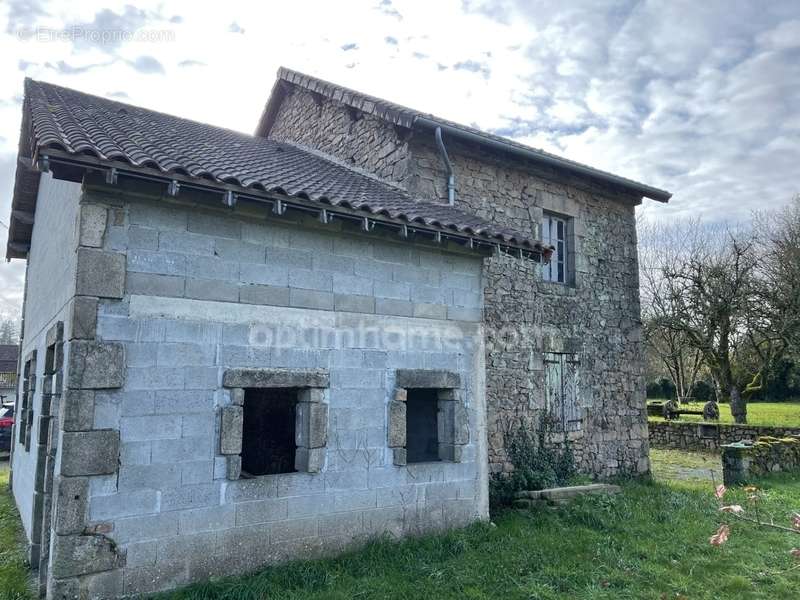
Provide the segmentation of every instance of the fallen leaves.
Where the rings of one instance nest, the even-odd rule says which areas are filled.
[[[709,544],[716,546],[720,546],[725,543],[728,539],[730,532],[730,527],[726,524],[722,524],[718,529],[716,533],[712,535],[709,539]]]
[[[715,497],[720,500],[722,500],[722,499],[725,494],[727,490],[726,486],[724,484],[720,484],[716,486],[715,491]]]
[[[727,513],[738,514],[743,513],[744,511],[743,507],[739,505],[727,505],[719,507],[719,511]]]

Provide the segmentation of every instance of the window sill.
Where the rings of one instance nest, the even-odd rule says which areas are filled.
[[[540,280],[540,285],[543,291],[554,295],[565,296],[574,296],[577,292],[577,286],[573,283],[565,283]]]

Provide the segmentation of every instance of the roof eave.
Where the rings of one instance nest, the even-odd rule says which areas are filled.
[[[444,132],[467,141],[478,143],[517,156],[536,161],[583,175],[660,202],[668,202],[672,194],[664,190],[638,183],[610,173],[606,173],[548,154],[543,154],[532,149],[526,150],[514,144],[506,143],[489,136],[484,136],[449,125],[430,118],[420,116],[415,119],[415,123],[431,129],[441,128]]]

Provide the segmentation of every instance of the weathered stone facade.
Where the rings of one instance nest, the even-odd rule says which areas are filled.
[[[388,182],[402,185],[408,177],[409,150],[406,140],[409,132],[394,126],[375,116],[349,109],[338,103],[311,92],[287,88],[288,97],[281,108],[280,119],[272,131],[271,138],[296,143],[317,150],[357,168],[378,176]],[[325,124],[321,128],[316,124]]]
[[[742,441],[753,441],[760,437],[768,437],[781,438],[792,436],[800,436],[800,428],[794,427],[776,427],[712,423],[683,422],[673,421],[668,422],[652,421],[648,423],[650,446],[655,448],[712,451],[719,450],[721,446]]]
[[[504,448],[504,431],[520,422],[530,423],[544,406],[543,352],[568,352],[577,356],[580,366],[580,401],[583,411],[582,431],[568,433],[581,470],[599,476],[646,472],[649,468],[638,287],[637,245],[634,208],[640,199],[628,192],[609,188],[582,177],[444,137],[456,178],[456,206],[492,221],[538,237],[544,211],[568,219],[570,253],[567,259],[570,276],[566,285],[543,281],[538,264],[501,255],[484,261],[484,272],[489,450],[492,472],[511,469]],[[446,201],[446,174],[432,135],[401,127],[298,87],[284,98],[269,134],[271,138],[298,143],[332,155],[401,186],[421,198]],[[393,141],[397,151],[388,152]]]
[[[248,572],[267,564],[333,553],[385,533],[399,537],[458,526],[488,517],[488,480],[485,417],[481,255],[456,246],[398,241],[396,237],[364,233],[344,222],[324,225],[307,217],[266,217],[264,207],[241,204],[231,211],[185,191],[177,201],[130,181],[111,187],[94,181],[71,185],[77,233],[63,253],[74,255],[72,295],[48,334],[37,338],[26,330],[25,349],[38,349],[44,391],[35,394],[34,411],[39,424],[31,439],[45,448],[38,454],[16,449],[14,468],[44,472],[29,516],[31,546],[38,552],[42,587],[50,598],[110,598],[141,595],[216,576]],[[297,388],[296,472],[242,478],[242,407],[246,389]],[[405,464],[405,441],[398,438],[406,390],[421,385],[439,387],[440,461]],[[14,479],[15,493],[24,509],[28,482],[22,473]],[[26,322],[35,322],[40,299],[28,297]],[[45,418],[51,435],[42,434]]]

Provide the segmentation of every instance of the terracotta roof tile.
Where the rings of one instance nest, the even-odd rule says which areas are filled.
[[[341,206],[413,223],[485,237],[516,245],[540,249],[542,245],[523,233],[501,228],[483,219],[450,206],[414,199],[401,189],[327,158],[290,144],[265,139],[105,99],[58,86],[27,79],[26,84],[26,104],[29,108],[33,147],[40,153],[47,148],[59,149],[75,155],[86,154],[102,159],[126,162],[135,167],[153,168],[165,173],[177,173],[263,191],[280,193],[334,206]]]

